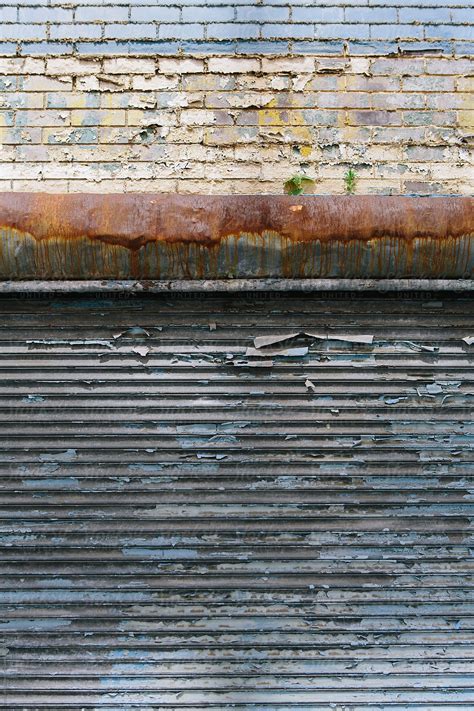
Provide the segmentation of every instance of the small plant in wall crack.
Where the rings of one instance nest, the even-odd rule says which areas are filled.
[[[291,195],[300,195],[305,192],[309,192],[311,188],[313,188],[315,184],[315,181],[303,174],[296,174],[284,183],[284,189],[286,194]]]
[[[348,194],[354,194],[355,192],[357,180],[357,174],[353,168],[349,168],[345,174],[344,177],[345,192]]]

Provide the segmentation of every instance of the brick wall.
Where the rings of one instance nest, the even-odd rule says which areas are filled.
[[[351,51],[387,52],[420,45],[452,52],[472,53],[474,41],[472,18],[472,4],[467,0],[317,0],[209,0],[57,0],[1,0],[0,11],[4,50],[26,53],[103,52],[174,53],[180,51],[270,52],[274,53],[331,51],[340,52],[345,42]]]
[[[298,171],[316,179],[315,192],[342,193],[347,168],[356,169],[358,193],[472,193],[474,178],[472,148],[474,135],[473,62],[468,11],[453,0],[419,7],[414,0],[396,0],[366,6],[367,0],[348,3],[274,0],[250,6],[246,1],[188,0],[177,3],[114,2],[62,3],[52,0],[42,8],[38,0],[0,1],[0,128],[0,188],[6,190],[93,191],[282,192],[283,181]],[[223,28],[217,45],[209,40],[212,25]],[[252,28],[252,35],[234,42],[242,27]]]

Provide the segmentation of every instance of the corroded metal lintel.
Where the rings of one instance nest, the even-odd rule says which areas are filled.
[[[98,279],[135,280],[191,280],[284,278],[289,279],[472,279],[474,264],[474,198],[422,198],[375,196],[194,196],[143,194],[110,195],[82,194],[59,195],[18,193],[0,193],[0,279],[17,280],[89,280]]]

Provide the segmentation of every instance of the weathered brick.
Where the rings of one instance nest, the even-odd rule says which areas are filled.
[[[127,112],[128,126],[140,126],[145,128],[153,136],[156,132],[156,126],[165,127],[177,125],[177,118],[174,111],[166,110],[150,110],[132,109]]]
[[[260,71],[260,59],[240,58],[241,57],[212,57],[208,59],[208,68],[210,72],[226,74],[256,72]]]
[[[394,111],[372,110],[374,111],[354,111],[349,113],[348,117],[351,124],[356,125],[384,126],[397,125],[401,125],[402,121],[401,114]]]
[[[77,92],[56,92],[46,93],[44,96],[46,108],[57,109],[66,109],[87,108],[91,109],[100,107],[100,95],[90,92],[75,91]],[[39,96],[43,99],[43,94],[29,94],[26,96]]]
[[[132,84],[134,90],[163,90],[167,91],[178,88],[179,80],[177,76],[159,75],[154,76],[142,76],[134,77]]]
[[[36,92],[41,91],[70,91],[72,88],[72,78],[68,75],[61,75],[61,77],[52,78],[44,76],[36,76],[25,76],[23,83],[23,89],[26,91],[32,91]]]
[[[100,65],[97,61],[80,59],[76,57],[63,57],[59,58],[51,58],[46,60],[46,75],[74,75],[78,76],[91,75],[95,75],[100,69]]]
[[[43,131],[43,142],[51,144],[61,143],[82,144],[97,143],[98,136],[96,128],[81,128],[65,129],[45,128]]]
[[[4,75],[15,74],[26,76],[39,74],[43,74],[45,70],[45,62],[43,59],[28,57],[22,58],[16,57],[14,58],[0,57],[0,74]]]
[[[110,126],[116,126],[125,125],[126,121],[126,114],[124,110],[117,109],[105,110],[83,109],[71,110],[71,126],[97,126],[101,125]]]
[[[159,61],[159,72],[165,74],[178,74],[201,73],[205,70],[205,66],[204,60],[200,59],[187,58],[183,59],[161,58]]]
[[[134,57],[121,55],[93,59],[65,56],[43,59],[10,57],[0,61],[0,120],[4,151],[0,159],[10,169],[14,159],[27,167],[8,183],[46,189],[63,183],[67,190],[86,189],[151,189],[159,183],[184,191],[202,192],[207,186],[215,192],[281,191],[282,175],[308,169],[317,179],[317,188],[343,192],[343,176],[348,164],[355,165],[359,176],[358,190],[386,194],[417,187],[465,193],[472,180],[461,166],[468,164],[469,151],[464,138],[473,132],[474,110],[470,109],[472,82],[464,60],[445,57],[391,58],[332,56],[182,56]],[[438,173],[435,181],[430,171],[434,164]],[[209,163],[217,167],[209,178]]]
[[[286,73],[301,74],[313,72],[315,67],[315,61],[313,57],[296,57],[292,58],[262,58],[262,71],[266,73]]]
[[[206,131],[204,138],[204,143],[207,145],[232,145],[242,143],[248,143],[257,140],[258,134],[258,129],[255,127],[245,127],[238,126],[234,127],[213,128]]]
[[[395,75],[400,76],[414,76],[422,74],[424,71],[424,61],[421,59],[383,59],[374,59],[371,64],[371,73],[391,76]]]
[[[421,76],[419,77],[408,77],[402,79],[402,88],[404,91],[431,92],[450,92],[455,90],[454,77],[444,76]]]
[[[474,74],[474,59],[450,58],[451,59],[443,58],[428,58],[426,61],[426,72],[429,74],[438,74],[455,75],[467,73],[471,73]]]
[[[125,57],[116,57],[118,58],[104,59],[103,66],[104,73],[111,74],[146,74],[155,75],[156,63],[154,59],[131,58]]]
[[[233,121],[229,113],[224,111],[213,111],[197,109],[192,109],[188,110],[182,110],[181,113],[180,118],[183,125],[199,125],[204,126],[221,125],[225,126],[228,125],[232,125]]]
[[[422,94],[405,94],[401,92],[396,92],[388,94],[384,93],[371,95],[371,103],[373,108],[378,109],[394,110],[399,109],[423,109],[426,105],[426,97]]]
[[[399,91],[400,87],[400,78],[397,76],[377,76],[373,77],[361,75],[348,75],[346,79],[346,90],[351,91],[378,92],[388,92]]]

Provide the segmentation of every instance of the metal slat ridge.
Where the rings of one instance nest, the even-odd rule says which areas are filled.
[[[0,193],[0,279],[9,281],[24,280],[138,280],[142,289],[158,290],[157,281],[178,280],[226,281],[270,279],[301,280],[369,279],[470,280],[473,274],[474,199],[467,197],[418,198],[395,196],[207,196],[160,194],[129,194],[125,195]]]
[[[474,476],[472,399],[474,344],[471,340],[474,297],[468,293],[272,293],[232,294],[89,294],[5,295],[0,298],[0,622],[1,708],[10,711],[183,711],[200,709],[262,711],[471,711],[474,707]]]

